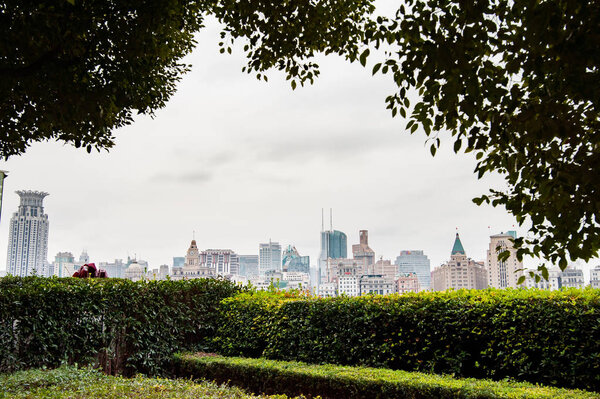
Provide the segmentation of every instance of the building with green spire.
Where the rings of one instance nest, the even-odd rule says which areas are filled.
[[[443,291],[449,289],[485,289],[488,285],[487,271],[484,262],[477,262],[467,257],[458,233],[457,232],[451,253],[450,260],[438,267],[431,273],[432,277],[432,287],[434,291]]]

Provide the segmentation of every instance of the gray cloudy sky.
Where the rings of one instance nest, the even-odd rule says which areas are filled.
[[[194,231],[200,248],[230,248],[241,254],[258,254],[258,243],[272,240],[295,245],[302,255],[310,255],[313,266],[317,261],[322,208],[333,208],[333,225],[348,234],[349,246],[358,241],[358,229],[369,229],[370,245],[380,257],[395,259],[401,249],[424,249],[434,268],[449,257],[457,226],[468,256],[483,261],[490,234],[510,229],[515,222],[503,209],[474,205],[470,200],[492,186],[502,188],[502,178],[493,177],[478,181],[472,172],[476,163],[470,155],[454,155],[446,135],[441,152],[431,158],[422,131],[410,136],[404,129],[406,121],[394,117],[385,109],[384,99],[395,88],[387,77],[371,77],[370,70],[334,57],[319,58],[322,74],[313,86],[293,90],[278,71],[270,71],[268,84],[240,71],[245,62],[239,45],[231,56],[218,54],[218,27],[211,22],[198,36],[199,46],[187,60],[193,67],[180,83],[178,92],[155,118],[137,117],[133,125],[116,131],[117,145],[109,152],[91,154],[52,142],[34,144],[25,155],[0,164],[0,168],[11,172],[6,181],[0,235],[0,269],[5,267],[8,221],[19,204],[15,189],[47,190],[45,209],[50,218],[49,261],[60,251],[69,251],[78,256],[84,248],[96,262],[136,255],[154,266],[172,263],[172,256],[184,256]]]

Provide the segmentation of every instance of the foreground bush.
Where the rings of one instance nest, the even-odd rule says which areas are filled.
[[[220,301],[239,292],[240,288],[229,282],[221,280],[206,280],[135,282],[119,279],[75,279],[71,278],[5,277],[0,280],[0,371],[9,371],[25,368],[46,366],[53,367],[65,362],[96,363],[110,373],[159,372],[175,351],[197,348],[205,345],[214,337],[218,315],[216,310]]]
[[[525,383],[468,379],[456,379],[449,377],[413,372],[384,369],[326,365],[318,366],[304,363],[242,358],[227,358],[219,356],[199,356],[191,354],[178,354],[176,360],[179,375],[210,379],[220,382],[226,382],[262,393],[281,393],[291,395],[300,395],[321,396],[325,398],[408,398],[430,399],[459,398],[474,399],[478,398],[565,399],[599,399],[600,395],[589,392],[537,386]]]
[[[256,396],[247,394],[239,389],[222,386],[209,382],[194,383],[188,380],[175,380],[137,377],[132,379],[108,376],[96,370],[90,369],[78,369],[74,367],[62,367],[54,370],[36,370],[22,371],[9,375],[0,375],[0,399],[22,399],[44,398],[61,399],[82,398],[91,399],[95,398],[170,399],[191,399],[202,398],[211,399],[222,398],[239,399],[262,398],[283,399],[287,396]]]
[[[360,365],[500,380],[506,377],[543,384],[600,391],[600,291],[591,289],[556,291],[522,290],[490,290],[480,291],[461,291],[350,298],[286,298],[274,295],[248,293],[223,300],[219,329],[216,340],[220,353],[225,355],[253,357],[348,365]]]

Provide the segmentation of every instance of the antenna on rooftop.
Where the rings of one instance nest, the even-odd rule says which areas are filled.
[[[332,208],[330,208],[330,230],[333,231],[332,222]]]
[[[322,208],[322,230],[320,231],[324,231],[324,208]]]

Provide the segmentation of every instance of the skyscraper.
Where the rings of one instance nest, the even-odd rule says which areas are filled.
[[[429,290],[431,287],[431,278],[430,261],[422,250],[402,250],[396,259],[395,263],[397,267],[397,273],[400,275],[415,273],[419,281],[420,290]]]
[[[281,245],[277,242],[268,241],[270,243],[263,243],[259,244],[259,271],[260,275],[264,275],[268,271],[281,271],[282,263],[282,254]]]
[[[323,277],[326,276],[328,259],[334,259],[347,258],[347,238],[346,234],[340,231],[334,230],[333,231],[331,209],[330,212],[330,230],[324,230],[324,224],[323,213],[322,216],[321,245],[321,249],[318,261],[318,265],[319,271],[318,276],[320,280],[315,283],[320,284]]]
[[[359,233],[360,238],[359,244],[352,245],[353,258],[362,261],[365,268],[375,263],[375,252],[369,247],[368,242],[368,230],[360,230]]]
[[[516,237],[516,231],[509,231],[505,233],[490,236],[490,241],[489,248],[487,252],[487,263],[489,286],[497,288],[517,288],[518,279],[523,275],[523,263],[517,259],[516,252],[513,241]],[[504,260],[498,260],[499,254],[507,250],[510,256]]]
[[[49,193],[34,191],[15,191],[20,197],[20,204],[17,211],[13,215],[10,222],[8,243],[7,264],[8,273],[18,276],[25,276],[33,274],[44,276],[48,274],[47,265],[48,233],[49,229],[48,216],[44,213],[43,200]]]

